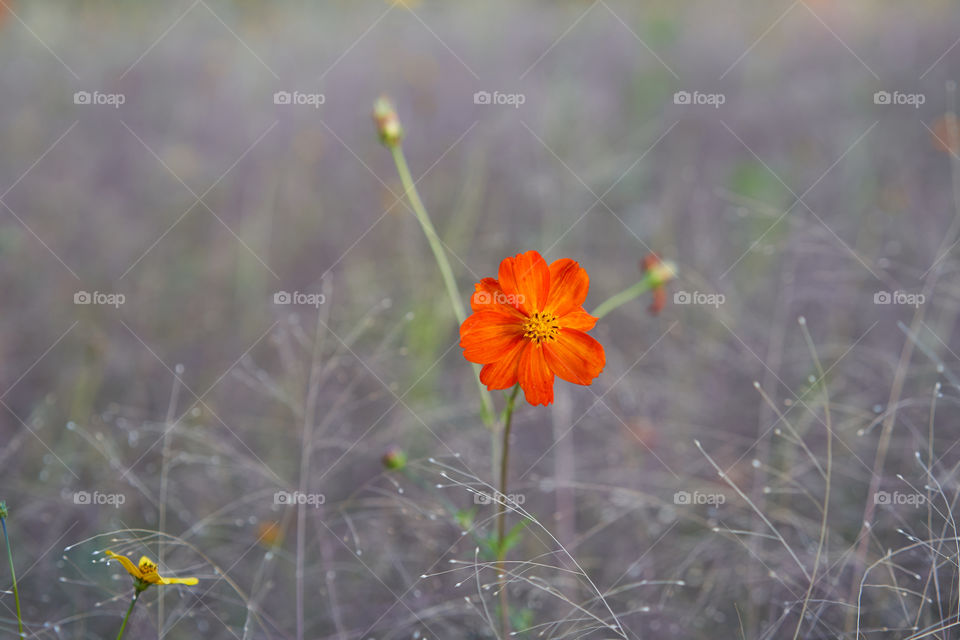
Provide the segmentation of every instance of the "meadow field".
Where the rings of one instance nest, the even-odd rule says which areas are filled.
[[[960,7],[946,0],[900,3],[865,0],[549,0],[468,2],[461,0],[166,0],[0,0],[0,511],[5,561],[0,562],[0,637],[61,640],[113,638],[342,640],[457,639],[960,639],[960,533],[952,510],[960,495],[960,179],[960,123],[955,116],[960,65]]]

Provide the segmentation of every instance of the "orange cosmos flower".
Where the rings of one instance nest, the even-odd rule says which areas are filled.
[[[479,379],[491,390],[508,388],[519,383],[531,405],[549,405],[553,400],[554,375],[572,383],[589,386],[604,368],[605,356],[602,345],[585,333],[594,327],[597,319],[586,312],[582,306],[589,288],[589,277],[576,261],[562,258],[549,265],[537,251],[529,251],[501,261],[497,279],[485,278],[475,285],[475,292],[471,298],[472,314],[460,327],[461,343],[466,360],[483,365]]]

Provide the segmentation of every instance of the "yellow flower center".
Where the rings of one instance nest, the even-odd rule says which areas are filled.
[[[524,337],[531,339],[538,343],[556,341],[560,330],[558,316],[545,312],[535,312],[528,317],[527,321],[523,324]]]

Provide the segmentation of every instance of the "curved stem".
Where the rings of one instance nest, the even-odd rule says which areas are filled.
[[[123,636],[128,620],[137,601],[140,595],[141,591],[136,589],[135,592],[127,611],[125,615],[116,640],[120,640]]]
[[[645,278],[644,278],[630,287],[610,297],[595,308],[591,315],[595,316],[598,320],[607,315],[614,310],[638,297],[654,288],[654,284],[651,278]]]
[[[401,147],[398,143],[390,147],[393,158],[406,195],[427,239],[440,272],[455,315],[461,325],[466,318],[466,312],[452,270],[441,241],[420,198]],[[474,364],[474,368],[482,405],[481,417],[488,427],[492,427],[494,413],[492,399],[489,392],[479,380],[479,365]]]
[[[500,577],[500,612],[502,637],[507,638],[510,632],[508,600],[506,586],[505,559],[507,551],[505,542],[506,532],[506,509],[509,461],[509,441],[513,414],[520,385],[516,384],[510,393],[502,418],[503,423],[501,453],[498,503],[497,526],[497,572]]]
[[[0,517],[0,525],[3,531],[11,574],[12,582],[12,586],[15,602],[19,634],[19,638],[25,638],[25,635],[22,620],[20,603],[12,553],[5,523],[5,518]]]
[[[176,428],[175,413],[177,407],[181,381],[182,365],[176,365],[170,399],[166,416],[162,442],[158,528],[161,532],[166,531],[167,500],[169,485],[169,474],[171,463],[171,449],[172,431]],[[162,638],[165,618],[164,612],[165,591],[161,590],[157,600],[157,625]],[[157,542],[157,562],[159,566],[164,566],[165,547],[162,536]]]

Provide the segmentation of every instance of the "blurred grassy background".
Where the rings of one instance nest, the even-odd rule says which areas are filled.
[[[417,579],[439,559],[473,560],[471,539],[461,542],[456,513],[473,505],[463,489],[436,490],[437,469],[425,459],[461,455],[454,463],[490,483],[489,435],[477,421],[475,391],[435,265],[368,117],[380,92],[394,97],[408,136],[404,146],[465,295],[507,255],[528,249],[578,260],[591,274],[590,307],[637,280],[639,259],[652,249],[680,264],[681,279],[671,290],[723,293],[721,308],[671,305],[655,318],[637,301],[602,322],[595,332],[607,349],[608,367],[591,390],[559,384],[556,406],[517,413],[514,483],[533,512],[604,590],[620,581],[684,581],[638,587],[610,596],[632,637],[776,637],[792,629],[806,583],[778,546],[714,533],[712,527],[755,529],[756,519],[734,493],[719,509],[676,507],[676,490],[729,491],[693,444],[695,437],[757,501],[784,520],[803,560],[813,561],[820,515],[795,494],[797,484],[819,496],[823,487],[797,446],[769,429],[778,418],[752,387],[755,380],[784,410],[820,457],[824,442],[817,375],[795,318],[805,315],[827,374],[837,438],[829,566],[807,638],[840,633],[851,577],[847,555],[858,539],[880,428],[870,426],[887,407],[913,308],[874,305],[876,291],[929,291],[883,482],[899,471],[917,476],[913,450],[927,450],[930,389],[956,367],[957,261],[941,251],[956,216],[950,156],[930,133],[951,107],[960,47],[954,48],[960,16],[946,0],[909,5],[868,2],[464,2],[244,2],[213,0],[145,3],[6,1],[0,29],[0,261],[4,309],[0,339],[0,497],[8,500],[26,613],[35,637],[111,637],[127,597],[126,577],[90,560],[113,536],[64,547],[110,531],[158,527],[163,460],[170,468],[167,529],[204,553],[177,544],[167,562],[214,585],[167,598],[167,637],[294,637],[295,511],[274,505],[273,492],[305,482],[328,500],[306,523],[307,637],[485,637],[483,618],[452,585],[464,576]],[[569,616],[569,603],[520,584],[515,599],[531,625]],[[954,392],[936,413],[948,470],[957,462]],[[391,444],[403,447],[416,462],[398,478],[386,478],[378,460]],[[515,555],[566,564],[547,537],[530,534]],[[276,291],[325,292],[321,309],[273,305]],[[73,504],[73,493],[86,490],[126,494],[122,509]],[[74,305],[79,290],[124,293],[120,308]],[[273,104],[275,91],[322,92],[321,108]],[[673,104],[675,91],[722,92],[721,108]],[[73,104],[76,91],[122,93],[121,108]],[[873,103],[880,90],[924,94],[920,108]],[[520,107],[474,104],[476,91],[524,94]],[[550,579],[573,602],[589,602],[591,590],[558,574]],[[157,636],[155,601],[135,620],[137,637]],[[311,365],[322,377],[313,420],[304,405]],[[903,540],[892,526],[876,534],[870,557]],[[906,626],[880,601],[873,625]],[[175,365],[184,366],[178,401],[170,408]],[[216,579],[215,565],[242,586],[242,596]],[[249,621],[252,601],[263,611],[263,627]],[[175,421],[166,459],[158,441]],[[303,458],[305,423],[316,436]]]

